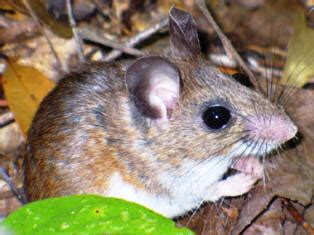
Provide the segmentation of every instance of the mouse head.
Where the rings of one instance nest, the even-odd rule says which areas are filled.
[[[159,149],[166,152],[173,149],[177,154],[177,158],[187,156],[204,160],[210,156],[227,156],[231,157],[253,155],[259,156],[265,154],[294,137],[297,131],[296,127],[283,110],[252,89],[241,84],[232,78],[217,71],[209,62],[202,58],[195,22],[190,14],[174,8],[170,12],[169,24],[170,34],[171,58],[153,56],[144,57],[135,61],[126,71],[126,80],[129,92],[136,105],[138,111],[150,121],[150,137]]]

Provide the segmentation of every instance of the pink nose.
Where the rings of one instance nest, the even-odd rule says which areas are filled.
[[[270,117],[262,115],[258,117],[254,116],[248,117],[247,127],[249,131],[249,135],[252,139],[261,141],[262,140],[276,144],[281,144],[291,139],[295,136],[297,132],[297,128],[294,124],[288,117],[276,116],[270,116]]]

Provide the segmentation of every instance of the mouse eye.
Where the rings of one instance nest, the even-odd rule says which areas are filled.
[[[242,73],[236,73],[231,76],[238,82],[245,86],[250,88],[254,87],[247,75],[246,75]]]
[[[211,129],[217,130],[222,129],[226,127],[231,118],[231,114],[229,110],[226,108],[222,106],[209,106],[204,112],[202,116],[202,118],[205,124]]]

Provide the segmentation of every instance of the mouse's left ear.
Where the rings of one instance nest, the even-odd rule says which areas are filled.
[[[180,93],[180,74],[177,68],[173,63],[162,57],[154,56],[148,56],[136,60],[126,71],[126,82],[130,97],[134,101],[136,106],[141,113],[151,119],[160,123],[164,123],[169,120],[176,105],[179,99]]]
[[[197,32],[196,24],[191,14],[173,7],[172,7],[169,13],[169,20],[170,42],[170,47],[172,56],[182,58],[194,58],[200,55],[201,53],[199,40]]]

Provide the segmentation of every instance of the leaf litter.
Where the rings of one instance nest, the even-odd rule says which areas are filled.
[[[228,5],[212,0],[210,4],[211,9],[222,28],[242,55],[254,46],[262,48],[260,52],[264,52],[273,45],[283,51],[292,36],[294,42],[288,54],[287,65],[284,69],[285,78],[292,73],[289,69],[292,65],[304,64],[307,74],[301,72],[304,76],[298,84],[299,88],[287,89],[285,108],[287,112],[300,128],[299,143],[292,143],[281,153],[264,162],[268,173],[264,182],[259,182],[249,194],[236,198],[227,198],[215,204],[207,203],[198,210],[182,218],[177,219],[177,223],[188,226],[199,234],[313,234],[314,218],[313,200],[314,182],[314,148],[313,144],[314,134],[314,90],[300,88],[313,78],[313,57],[304,55],[304,51],[293,45],[300,44],[298,37],[293,33],[299,30],[302,34],[302,43],[309,52],[314,52],[312,35],[313,29],[306,29],[299,23],[296,31],[293,26],[297,11],[302,12],[302,6],[296,1],[276,1],[269,5],[269,1],[250,1],[255,3],[247,4],[243,1],[233,1]],[[116,2],[112,5],[99,1],[94,1],[96,12],[92,17],[89,13],[88,18],[81,17],[79,26],[97,26],[99,35],[104,38],[122,43],[132,36],[151,26],[166,16],[172,2],[159,0],[154,4],[149,1],[143,1],[133,8],[129,3]],[[17,42],[12,35],[12,42],[5,41],[0,51],[16,63],[26,64],[41,71],[44,77],[56,80],[63,75],[62,69],[56,70],[55,61],[51,56],[45,40],[37,35],[24,34],[26,39],[21,39],[20,33]],[[57,52],[65,68],[70,68],[78,65],[78,61],[74,54],[76,50],[72,43],[68,45],[62,41],[62,30],[52,25],[65,25],[65,33],[68,25],[53,22],[61,19],[55,19],[52,15],[38,16],[43,22],[42,28],[48,27],[59,36],[51,35],[53,45],[57,48],[60,40],[60,48]],[[208,26],[201,14],[195,10],[194,1],[172,1],[191,12],[196,19],[199,28],[207,34],[204,41],[213,44],[214,32],[212,28]],[[109,46],[84,42],[84,54],[88,60],[101,60],[110,50]],[[21,174],[20,171],[12,170],[16,168],[16,151],[10,146],[10,154],[6,153],[0,160],[1,165],[11,169],[10,174]],[[142,50],[149,46],[151,51],[157,51],[164,46],[158,47],[158,43],[165,38],[165,33],[161,31],[156,39],[140,44]],[[5,17],[15,12],[23,14],[20,6],[15,6],[13,1],[7,1]],[[1,114],[14,109],[10,103],[10,99],[24,100],[31,94],[27,93],[18,97],[10,98],[6,96],[9,102],[9,108],[1,108]],[[15,119],[20,125],[19,118],[34,112],[34,108],[30,108],[20,114],[15,114]],[[8,18],[22,24],[24,20],[32,18],[19,16],[15,18]],[[21,146],[21,141],[17,137],[16,144],[16,149]],[[0,208],[3,217],[10,212]],[[58,6],[55,2],[52,9],[58,13]],[[84,3],[77,1],[77,9]],[[7,203],[2,203],[2,208],[9,207]],[[42,88],[43,92],[48,92],[50,88]],[[270,58],[271,62],[276,62],[275,58]],[[20,90],[22,85],[14,85]],[[209,56],[212,50],[207,50]],[[27,128],[22,127],[24,133]],[[44,54],[48,55],[43,59]],[[272,72],[277,68],[273,67]]]

